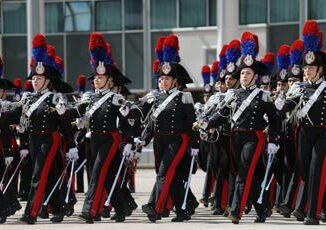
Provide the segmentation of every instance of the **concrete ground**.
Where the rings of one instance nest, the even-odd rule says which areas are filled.
[[[155,174],[154,170],[146,169],[138,170],[136,176],[136,192],[134,196],[138,205],[138,209],[134,212],[132,216],[126,218],[125,223],[116,223],[108,219],[104,219],[91,225],[81,222],[77,217],[81,210],[84,194],[77,194],[78,202],[75,207],[75,214],[69,218],[65,218],[64,222],[59,224],[53,224],[48,220],[39,219],[35,225],[24,225],[17,222],[17,218],[22,215],[22,210],[14,216],[9,218],[7,222],[0,226],[0,230],[16,230],[20,229],[29,230],[29,229],[34,230],[43,229],[50,230],[54,229],[67,230],[75,229],[82,230],[94,229],[98,230],[105,229],[112,229],[139,230],[154,229],[158,230],[165,229],[172,229],[176,230],[181,229],[193,230],[204,229],[221,229],[225,230],[230,229],[248,229],[279,230],[284,229],[289,230],[293,229],[297,230],[302,229],[326,229],[326,224],[324,223],[318,226],[305,226],[301,223],[296,221],[294,218],[286,219],[276,213],[263,224],[254,224],[255,215],[254,211],[244,216],[239,225],[232,224],[224,217],[217,216],[212,216],[210,208],[206,208],[201,205],[196,211],[196,213],[190,221],[182,223],[171,223],[171,218],[175,215],[171,215],[172,217],[164,219],[155,223],[150,223],[147,219],[145,215],[141,210],[141,205],[146,203],[155,180]],[[198,199],[201,197],[205,174],[199,170],[192,180],[192,189]],[[22,202],[22,206],[25,207],[25,202]]]

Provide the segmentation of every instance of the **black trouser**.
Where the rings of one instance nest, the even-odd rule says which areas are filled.
[[[214,173],[215,174],[213,170],[214,163],[214,159],[212,155],[213,154],[213,148],[212,150],[213,145],[212,143],[204,142],[207,146],[208,147],[204,149],[208,152],[204,153],[207,154],[207,158],[206,173],[204,185],[202,198],[206,200],[210,197],[211,191],[212,181]]]
[[[265,210],[265,201],[262,205],[257,203],[258,198],[260,193],[260,186],[264,176],[265,169],[263,165],[261,155],[264,148],[265,141],[263,133],[257,134],[254,132],[244,131],[239,132],[234,132],[232,135],[232,140],[234,151],[235,157],[235,161],[238,162],[237,169],[238,169],[235,183],[235,187],[231,210],[232,215],[235,215],[241,217],[242,213],[247,202],[250,199],[253,203],[257,213],[259,215],[263,214]],[[258,139],[258,135],[260,135]]]
[[[118,150],[119,144],[118,137],[117,133],[110,134],[100,135],[92,134],[91,142],[92,154],[91,159],[94,163],[91,177],[87,194],[85,198],[83,207],[82,212],[89,214],[94,217],[99,214],[103,204],[101,202],[103,193],[105,188],[108,194],[109,194],[121,160],[121,156]],[[123,207],[124,202],[120,190],[120,186],[121,185],[117,184],[112,195],[111,203],[115,210],[118,215],[123,215],[125,207]]]
[[[297,199],[296,205],[296,209],[304,211],[306,203],[307,202],[308,211],[307,216],[311,218],[318,218],[320,210],[317,210],[318,203],[322,202],[322,198],[318,195],[320,191],[321,179],[322,175],[326,174],[326,171],[322,172],[322,168],[325,163],[326,149],[326,128],[310,127],[301,127],[299,133],[298,145],[299,159],[300,175],[302,179]]]
[[[158,204],[158,200],[162,199],[166,200],[167,197],[159,197],[163,194],[161,194],[163,186],[165,185],[167,173],[168,173],[172,162],[174,161],[177,156],[178,151],[182,143],[182,139],[180,135],[171,136],[167,136],[160,137],[162,136],[155,136],[154,141],[154,150],[157,154],[158,162],[160,162],[157,175],[155,184],[156,200],[156,205]],[[183,184],[184,173],[178,163],[175,171],[173,176],[172,181],[169,187],[169,194],[171,194],[174,205],[176,209],[177,215],[181,215],[185,212],[181,208],[183,202],[184,196],[184,182]]]
[[[79,158],[77,162],[78,162],[77,167],[86,159],[86,143],[85,138],[82,142],[78,143],[77,147],[78,149],[78,154]],[[77,192],[84,192],[84,168],[83,166],[77,174]]]
[[[54,168],[54,162],[58,153],[59,155],[59,148],[60,136],[56,132],[52,134],[44,134],[40,135],[32,134],[30,136],[30,153],[32,161],[33,169],[31,184],[31,189],[29,193],[28,200],[25,211],[25,215],[30,216],[36,218],[44,200],[47,198],[58,178]],[[61,191],[62,190],[56,189],[57,190],[53,193],[49,202],[50,206],[54,215],[61,215],[63,210],[62,209],[62,201],[63,199]]]
[[[21,197],[27,196],[30,190],[31,181],[33,169],[32,166],[32,162],[30,154],[29,153],[23,161],[21,167],[20,176],[19,193],[23,196]]]
[[[230,138],[231,137],[222,135],[216,144],[215,142],[213,146],[212,156],[214,164],[213,165],[213,171],[215,172],[216,180],[216,184],[214,192],[215,202],[215,207],[224,209],[225,208],[223,203],[226,202],[221,199],[225,196],[227,196],[225,188],[226,184],[225,183],[229,184],[229,168],[230,160],[229,158]]]

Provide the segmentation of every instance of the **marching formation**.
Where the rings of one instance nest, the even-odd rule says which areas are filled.
[[[111,47],[102,34],[95,32],[90,35],[89,46],[91,73],[88,77],[82,75],[77,78],[78,94],[63,78],[64,68],[62,58],[57,55],[53,46],[48,44],[44,35],[38,34],[33,38],[30,72],[22,91],[22,82],[19,78],[13,82],[0,77],[0,222],[5,223],[8,217],[13,215],[22,208],[18,198],[28,201],[18,222],[35,225],[38,218],[50,219],[52,223],[63,222],[65,217],[75,213],[76,192],[83,192],[83,168],[87,168],[88,188],[79,219],[87,223],[92,223],[108,217],[117,222],[124,222],[138,207],[132,195],[135,190],[135,179],[136,167],[143,148],[152,142],[155,161],[156,180],[147,203],[140,207],[150,222],[156,222],[175,212],[172,222],[183,222],[191,219],[200,203],[207,207],[212,204],[213,215],[223,215],[236,225],[254,206],[257,216],[254,222],[263,223],[275,211],[287,218],[293,217],[307,225],[316,225],[326,220],[326,82],[324,78],[326,69],[326,53],[321,51],[323,34],[315,21],[309,20],[304,26],[302,40],[298,39],[289,45],[281,45],[276,56],[270,52],[258,60],[259,44],[258,36],[250,32],[244,32],[239,40],[235,39],[224,45],[219,54],[219,60],[210,65],[204,65],[201,70],[204,83],[204,99],[196,104],[186,85],[194,81],[181,63],[178,37],[173,34],[159,38],[155,47],[156,59],[153,63],[153,78],[157,87],[135,102],[126,99],[130,93],[127,87],[131,80],[122,74],[114,60]],[[191,177],[199,168],[206,172],[203,196],[198,202],[191,189]],[[85,92],[85,84],[88,79],[92,85],[92,90]],[[6,91],[11,91],[15,94],[11,100],[7,99]]]

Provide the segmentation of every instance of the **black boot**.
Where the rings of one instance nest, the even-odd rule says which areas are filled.
[[[217,208],[213,211],[212,215],[223,215],[224,211],[224,210],[220,208]]]
[[[239,224],[239,219],[238,215],[237,215],[230,213],[229,212],[228,219],[232,221],[233,224]]]
[[[119,214],[121,215],[116,214],[115,221],[116,222],[124,222],[125,220],[125,215],[123,214]]]
[[[64,215],[62,214],[57,214],[59,215],[55,215],[49,220],[53,223],[59,223],[63,221],[64,217]]]
[[[292,214],[297,218],[297,221],[304,221],[305,217],[306,217],[304,213],[298,209],[294,210]]]
[[[47,208],[47,206],[42,206],[40,211],[38,215],[38,217],[40,217],[42,219],[48,219],[49,218],[49,214]]]
[[[326,221],[326,210],[325,210],[321,212],[321,220],[324,224]]]
[[[263,215],[258,215],[255,220],[254,222],[257,223],[264,223],[265,222],[267,217],[266,214],[261,214]]]
[[[36,220],[36,218],[31,217],[24,214],[23,215],[23,216],[18,219],[18,223],[19,222],[27,224],[35,224]]]
[[[319,220],[318,220],[314,218],[312,218],[306,217],[304,220],[303,224],[306,225],[319,225]]]
[[[107,206],[104,206],[102,214],[103,219],[104,218],[110,218],[110,211]]]
[[[93,224],[94,222],[94,221],[90,214],[88,213],[83,213],[80,215],[78,215],[78,218],[81,220],[85,221],[86,223]]]
[[[156,213],[154,209],[151,205],[147,204],[143,205],[142,206],[142,211],[148,215],[152,216],[156,216]]]
[[[1,216],[0,219],[0,224],[2,224],[6,222],[7,218],[7,216]]]

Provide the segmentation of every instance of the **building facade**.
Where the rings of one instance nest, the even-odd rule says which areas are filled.
[[[326,27],[326,0],[320,0],[20,0],[19,0],[1,0],[0,5],[0,49],[4,62],[4,78],[13,79],[18,76],[24,77],[28,74],[29,42],[34,33],[41,32],[45,34],[49,44],[55,45],[57,53],[64,58],[65,66],[65,79],[73,85],[78,74],[88,75],[90,71],[88,48],[88,42],[90,31],[101,31],[112,45],[114,59],[125,74],[133,80],[131,89],[135,91],[146,91],[152,87],[151,70],[151,64],[155,57],[153,50],[158,36],[175,32],[180,38],[180,54],[183,64],[187,69],[197,85],[201,85],[200,69],[203,64],[209,64],[214,61],[222,45],[234,38],[239,38],[243,31],[249,30],[258,34],[260,41],[260,56],[269,51],[276,51],[281,44],[285,43],[289,44],[300,36],[303,23],[308,19],[317,19],[321,28]]]

